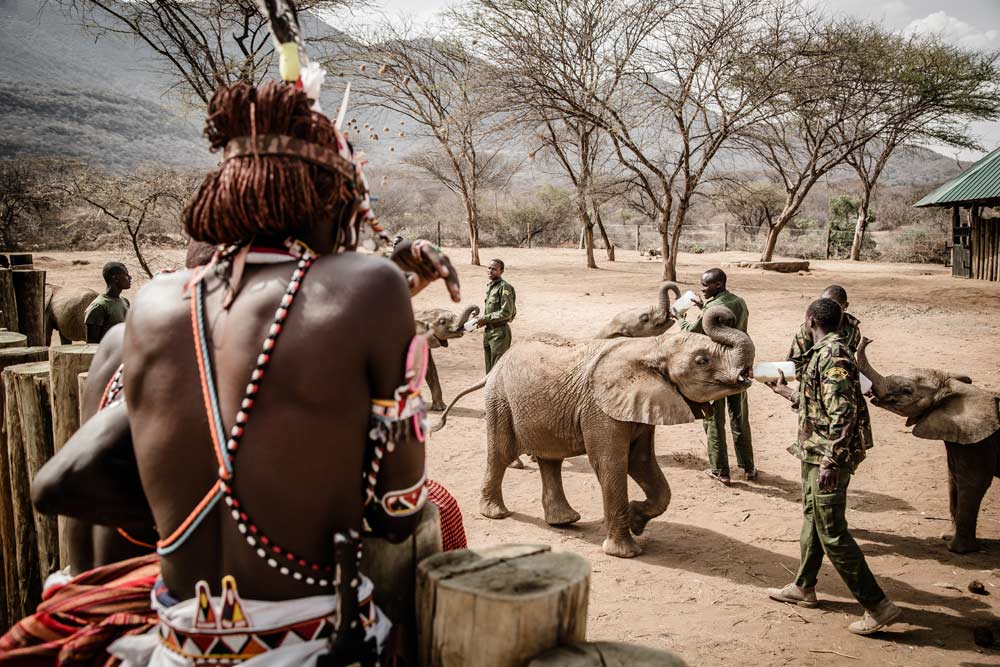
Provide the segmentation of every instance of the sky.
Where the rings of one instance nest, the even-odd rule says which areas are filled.
[[[830,12],[882,21],[889,29],[906,34],[937,34],[950,42],[963,47],[984,50],[1000,50],[1000,0],[805,0]],[[438,11],[455,4],[455,0],[375,0],[374,4],[387,14],[407,14],[418,20],[429,19]],[[975,124],[971,129],[988,151],[1000,145],[1000,122]],[[973,151],[958,151],[957,156],[963,160],[977,160],[984,153]],[[950,156],[956,154],[955,149],[937,149]]]

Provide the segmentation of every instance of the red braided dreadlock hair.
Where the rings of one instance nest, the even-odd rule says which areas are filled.
[[[357,224],[353,212],[362,192],[358,181],[345,178],[343,174],[290,155],[246,155],[227,159],[207,176],[182,213],[183,226],[192,239],[213,244],[229,244],[247,242],[259,233],[276,236],[299,236],[321,221],[334,221],[338,247],[347,247],[356,236],[348,227]],[[257,88],[243,82],[218,89],[210,102],[205,131],[214,152],[224,149],[231,139],[265,135],[284,135],[337,150],[337,140],[332,122],[323,115],[312,111],[305,93],[284,82],[268,82]]]

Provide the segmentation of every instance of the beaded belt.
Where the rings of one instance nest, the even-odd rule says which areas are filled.
[[[160,643],[169,650],[199,665],[224,665],[237,664],[269,651],[313,641],[329,639],[335,633],[337,626],[336,613],[273,629],[255,630],[245,627],[236,627],[224,630],[184,629],[174,627],[161,620],[157,629]],[[359,602],[359,618],[366,629],[377,622],[377,611],[372,595]]]

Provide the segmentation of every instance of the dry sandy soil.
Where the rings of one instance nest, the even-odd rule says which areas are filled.
[[[564,468],[565,492],[583,519],[572,528],[552,529],[542,521],[538,468],[508,471],[503,489],[513,516],[498,522],[478,515],[479,486],[486,456],[482,392],[466,398],[428,448],[428,474],[446,485],[460,501],[471,545],[541,542],[582,555],[593,567],[588,629],[590,639],[627,641],[675,651],[693,665],[859,665],[1000,665],[1000,651],[976,648],[971,628],[996,617],[1000,588],[1000,483],[985,498],[978,532],[990,550],[962,557],[948,552],[940,536],[949,526],[944,445],[911,437],[901,418],[873,408],[875,446],[851,483],[848,519],[881,585],[904,611],[904,622],[871,638],[855,637],[845,629],[861,610],[827,562],[819,581],[820,608],[808,610],[768,601],[762,589],[790,582],[797,566],[800,519],[799,462],[785,451],[796,431],[795,415],[784,401],[759,384],[749,394],[755,454],[762,476],[753,484],[736,479],[729,489],[706,478],[705,436],[700,424],[657,428],[657,455],[674,492],[671,506],[638,540],[645,553],[629,561],[603,555],[602,503],[598,484],[585,457],[568,460]],[[749,269],[729,269],[731,289],[747,299],[758,360],[782,360],[809,301],[831,282],[845,285],[864,332],[876,341],[869,352],[882,373],[922,365],[967,372],[983,387],[1000,391],[1000,285],[953,279],[943,267],[816,262],[808,275],[777,275]],[[500,256],[509,264],[505,277],[518,289],[518,317],[513,326],[515,340],[543,331],[581,338],[591,335],[618,310],[654,301],[660,266],[626,251],[599,270],[584,270],[581,254],[571,250],[486,249],[483,257]],[[435,353],[447,401],[483,374],[481,335],[475,332]],[[100,286],[100,263],[110,257],[94,253],[36,253],[36,264],[51,271],[50,282]],[[679,275],[685,286],[694,287],[703,268],[751,257],[730,253],[681,256]],[[486,269],[466,265],[467,250],[452,250],[462,277],[466,303],[482,303]],[[441,285],[417,297],[414,307],[451,307]],[[989,596],[976,596],[965,589],[973,578],[985,582]],[[70,260],[90,260],[88,265],[72,265]]]

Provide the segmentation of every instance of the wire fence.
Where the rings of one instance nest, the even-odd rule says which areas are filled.
[[[683,227],[679,243],[681,252],[700,253],[732,250],[743,251],[760,251],[766,240],[769,228],[727,223],[702,223]],[[778,239],[776,254],[814,259],[843,257],[849,252],[855,233],[853,227],[839,229],[831,222],[822,227],[797,228],[789,227],[784,229]],[[642,252],[661,249],[661,236],[655,225],[605,224],[609,239],[616,247],[632,249]],[[876,244],[874,235],[869,231],[862,254],[871,253]],[[596,235],[595,242],[601,244],[600,235]]]

